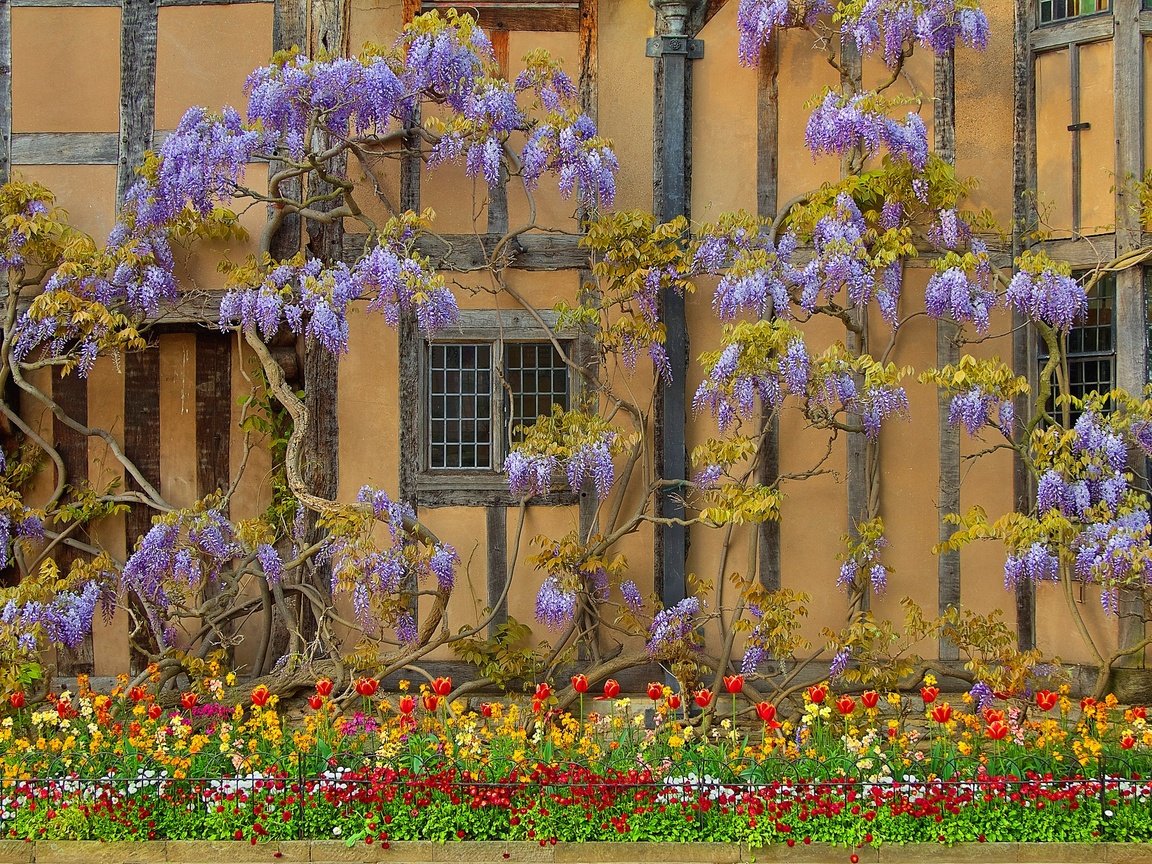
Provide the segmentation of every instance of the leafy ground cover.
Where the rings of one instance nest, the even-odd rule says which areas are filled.
[[[613,680],[594,696],[580,675],[571,682],[580,699],[577,711],[560,711],[552,684],[539,683],[529,699],[471,704],[452,698],[453,682],[443,678],[384,697],[371,677],[355,680],[351,701],[336,702],[332,681],[320,680],[303,716],[285,710],[264,686],[240,695],[226,677],[205,679],[166,708],[149,686],[119,687],[105,695],[81,687],[31,707],[16,693],[0,728],[1,820],[5,836],[24,839],[341,839],[353,844],[419,840],[526,840],[547,843],[589,840],[746,842],[752,844],[832,842],[850,846],[911,842],[1152,841],[1152,736],[1143,706],[1122,707],[1113,699],[1075,703],[1064,692],[1040,691],[1023,700],[970,695],[953,707],[929,677],[918,695],[832,692],[826,683],[809,687],[788,715],[770,702],[742,703],[740,676],[726,678],[724,693],[681,693],[654,682],[643,699],[621,698]]]

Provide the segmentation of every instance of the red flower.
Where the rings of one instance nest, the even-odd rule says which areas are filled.
[[[822,704],[827,696],[827,689],[822,685],[812,685],[807,690],[807,694],[810,700],[814,704]]]
[[[185,692],[181,694],[180,703],[182,708],[189,710],[195,707],[198,701],[198,695],[194,692]]]
[[[712,694],[710,690],[705,688],[698,691],[694,694],[694,700],[697,705],[702,708],[705,708],[709,706],[712,700]]]
[[[575,691],[580,694],[583,694],[587,692],[589,688],[589,682],[586,675],[582,673],[572,676],[571,681],[572,686]]]
[[[437,696],[444,697],[448,696],[452,689],[452,682],[450,677],[438,677],[431,683],[431,689]]]
[[[854,712],[856,705],[855,699],[848,695],[843,695],[837,699],[836,704],[837,710],[843,715],[848,715]]]
[[[149,719],[154,721],[159,720],[163,713],[163,710],[161,706],[157,704],[153,704],[148,707],[147,715]]]
[[[404,715],[408,715],[412,713],[415,708],[415,698],[409,694],[402,696],[399,700],[399,711]]]
[[[311,694],[307,700],[310,708],[314,710],[320,710],[324,703],[324,697],[318,694]]]
[[[682,702],[680,694],[674,693],[669,695],[667,702],[669,709],[676,710],[681,707]]]
[[[1003,710],[990,708],[986,708],[983,712],[983,718],[988,725],[998,721],[1002,723],[1005,721],[1005,715]]]
[[[481,704],[481,715],[485,718],[490,718],[493,713],[492,705],[486,702]]]
[[[552,696],[552,687],[546,682],[542,682],[537,685],[533,698],[537,702],[542,703],[548,701]]]
[[[62,719],[71,719],[78,716],[78,712],[69,702],[62,699],[58,701],[56,708],[58,717]]]
[[[922,687],[920,693],[925,705],[933,703],[939,697],[939,688],[935,686],[925,686],[927,687]]]
[[[1136,740],[1131,734],[1125,734],[1120,741],[1120,747],[1126,750],[1131,749],[1135,746]]]
[[[742,675],[723,676],[723,682],[727,692],[734,695],[742,692],[744,687],[744,679]]]
[[[1057,693],[1047,690],[1041,690],[1036,693],[1036,703],[1040,710],[1047,712],[1052,710],[1057,704],[1059,698]]]
[[[658,682],[652,682],[647,685],[647,694],[650,699],[654,701],[657,701],[663,697],[663,685]]]
[[[1086,697],[1081,700],[1080,705],[1082,711],[1086,712],[1092,709],[1094,709],[1097,703],[1095,699],[1091,697]]]
[[[433,693],[426,693],[423,697],[423,705],[426,710],[430,712],[435,712],[438,708],[440,697]]]
[[[998,741],[1006,737],[1009,731],[1008,725],[1000,720],[994,720],[988,726],[985,733],[989,739]]]
[[[138,686],[132,686],[127,693],[128,699],[134,703],[142,702],[147,696],[147,692],[144,687]]]
[[[26,703],[26,697],[24,691],[16,691],[9,696],[9,705],[14,709],[18,710],[24,707]]]
[[[952,713],[952,709],[949,703],[946,702],[933,706],[930,712],[930,718],[935,722],[941,724],[945,724],[951,719]]]
[[[259,685],[251,692],[251,700],[253,705],[257,707],[264,707],[268,702],[272,694],[268,687],[264,685]]]
[[[378,689],[379,683],[375,678],[369,677],[360,677],[354,683],[354,688],[358,694],[366,698],[374,695]]]
[[[861,693],[861,701],[866,709],[874,709],[877,707],[879,700],[879,692],[872,690]]]
[[[766,701],[762,701],[755,706],[758,717],[763,722],[772,728],[778,728],[781,724],[775,721],[777,711],[776,706]]]
[[[322,697],[328,697],[332,694],[334,687],[332,680],[328,678],[321,678],[316,683],[315,688],[318,695]]]
[[[1134,719],[1147,720],[1147,708],[1144,706],[1135,706],[1131,709]]]
[[[604,682],[603,689],[603,699],[612,699],[618,697],[622,688],[616,679],[608,679]]]

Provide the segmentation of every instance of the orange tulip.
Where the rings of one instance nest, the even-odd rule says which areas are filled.
[[[180,703],[183,708],[189,710],[195,707],[198,701],[198,695],[193,692],[184,692],[180,698]]]
[[[861,701],[865,708],[871,710],[877,707],[879,700],[879,692],[872,690],[861,693]]]
[[[315,687],[317,695],[324,697],[329,697],[332,693],[334,688],[334,684],[330,678],[321,678],[316,683]]]
[[[1059,697],[1057,693],[1047,690],[1041,690],[1036,693],[1036,703],[1040,710],[1047,712],[1050,711],[1057,705]]]
[[[712,694],[710,690],[706,689],[701,689],[694,694],[694,700],[697,705],[702,708],[705,708],[709,706],[712,700]]]
[[[998,721],[1002,723],[1005,721],[1005,715],[1003,710],[988,708],[983,711],[983,718],[988,725]]]
[[[127,695],[130,701],[137,703],[144,700],[147,695],[147,691],[142,686],[133,686],[128,690]]]
[[[935,722],[941,724],[945,724],[951,719],[952,713],[952,707],[946,702],[933,706],[930,712],[930,718]]]
[[[855,700],[849,695],[843,695],[837,699],[836,704],[837,709],[842,715],[846,716],[851,714],[855,711],[856,704]]]
[[[938,687],[934,686],[925,686],[927,687],[922,687],[920,693],[925,705],[931,704],[933,702],[938,698],[940,692]]]
[[[426,693],[423,697],[423,705],[426,710],[430,712],[435,712],[439,706],[440,697],[433,693]]]
[[[742,675],[723,676],[723,682],[727,692],[734,695],[742,692],[744,687],[744,679]]]
[[[452,682],[450,677],[437,677],[431,684],[432,691],[439,697],[445,697],[449,695],[452,689]]]
[[[264,685],[259,685],[251,692],[251,701],[254,706],[258,707],[262,707],[266,706],[272,694],[268,687]]]
[[[1000,720],[994,720],[988,726],[985,733],[988,738],[996,741],[1001,740],[1007,736],[1009,729],[1007,724]]]

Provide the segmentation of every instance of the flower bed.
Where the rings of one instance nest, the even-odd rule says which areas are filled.
[[[332,682],[319,681],[304,718],[290,725],[266,687],[252,691],[245,706],[222,703],[226,682],[212,678],[181,696],[179,709],[164,709],[149,688],[119,688],[110,694],[64,694],[33,710],[20,703],[0,728],[0,829],[8,838],[34,840],[288,841],[325,839],[369,847],[416,841],[521,841],[545,846],[592,841],[705,842],[798,849],[825,842],[855,852],[894,844],[1032,842],[1092,844],[1152,840],[1152,737],[1144,709],[1084,701],[1077,711],[1066,695],[1042,690],[1031,699],[954,709],[928,681],[918,699],[874,693],[833,695],[825,685],[808,688],[795,718],[781,720],[770,702],[742,707],[737,699],[743,683],[734,676],[726,684],[731,699],[700,691],[690,697],[702,714],[688,717],[685,697],[653,683],[648,706],[620,698],[616,682],[607,682],[597,712],[561,712],[550,684],[538,685],[528,703],[486,703],[473,710],[451,698],[452,682],[439,678],[420,692],[379,699],[375,680],[359,679],[342,711],[333,700]],[[573,684],[582,704],[588,686],[578,675]]]

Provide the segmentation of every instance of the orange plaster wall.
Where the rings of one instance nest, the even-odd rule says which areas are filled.
[[[45,186],[55,194],[58,205],[68,212],[70,225],[89,234],[100,244],[105,240],[115,221],[116,167],[108,165],[18,165],[13,168],[16,177],[38,182]]]
[[[1081,133],[1082,175],[1082,211],[1083,233],[1092,234],[1114,231],[1115,222],[1115,158],[1113,62],[1112,42],[1108,41],[1083,45],[1080,49],[1080,120],[1090,124],[1090,128]]]
[[[115,132],[119,130],[120,15],[118,8],[57,8],[26,7],[12,9],[12,127],[14,132]]]

